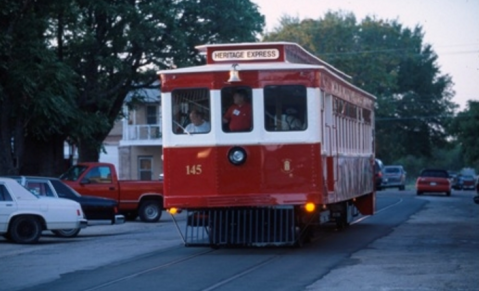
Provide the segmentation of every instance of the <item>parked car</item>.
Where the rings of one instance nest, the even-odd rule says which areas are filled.
[[[118,201],[120,213],[124,214],[127,219],[134,220],[139,216],[142,222],[156,222],[160,220],[163,210],[163,181],[159,180],[119,180],[116,170],[113,164],[107,163],[90,162],[86,163],[79,163],[73,166],[59,177],[62,181],[83,195],[87,195],[110,198]]]
[[[32,244],[38,242],[43,231],[46,230],[54,231],[58,230],[83,228],[87,226],[87,221],[84,216],[81,206],[78,202],[67,199],[60,198],[44,197],[33,194],[13,179],[1,177],[0,180],[0,235],[17,243],[26,244]]]
[[[473,199],[476,204],[479,204],[479,176],[477,176],[476,184],[475,188],[476,186],[476,194]]]
[[[10,176],[13,178],[23,186],[35,194],[49,197],[64,198],[76,201],[80,204],[87,220],[91,222],[96,221],[104,221],[111,224],[121,224],[125,222],[125,217],[118,213],[118,204],[116,200],[106,198],[80,195],[80,194],[57,178],[49,177],[19,176]],[[80,231],[80,229],[74,229],[68,230],[53,231],[56,235],[64,237],[75,237]]]
[[[375,159],[375,164],[374,168],[375,172],[375,190],[380,191],[378,190],[382,190],[382,184],[388,180],[384,179],[383,178],[383,170],[384,166],[381,160],[379,159]]]
[[[448,170],[449,179],[451,182],[451,186],[453,190],[455,185],[454,185],[457,180],[458,174],[454,171]]]
[[[383,188],[397,188],[402,191],[403,190],[405,190],[406,180],[406,172],[403,167],[404,166],[398,165],[387,165],[389,166],[384,166],[383,171],[383,178],[384,180],[381,186]]]
[[[475,182],[476,184],[475,178],[471,175],[462,175],[461,178],[462,181],[460,190],[474,190],[475,188]]]
[[[424,193],[432,193],[430,192],[437,193],[444,192],[447,196],[451,196],[451,182],[447,171],[442,169],[423,169],[420,174],[416,181],[416,187],[417,195],[420,195]]]
[[[452,189],[457,190],[461,190],[462,188],[462,176],[461,174],[458,174],[454,175],[450,175],[450,179],[452,184]]]

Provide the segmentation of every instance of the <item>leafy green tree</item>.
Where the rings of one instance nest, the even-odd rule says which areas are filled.
[[[377,96],[376,109],[376,155],[386,161],[393,161],[409,154],[417,157],[430,156],[434,146],[447,146],[445,125],[452,116],[457,105],[451,102],[453,95],[451,78],[447,75],[441,75],[437,63],[437,57],[429,44],[423,44],[423,33],[421,27],[417,25],[414,29],[404,28],[398,21],[390,21],[367,17],[359,24],[353,14],[341,11],[326,13],[324,17],[316,20],[308,19],[302,21],[286,16],[280,22],[280,26],[264,37],[265,42],[279,40],[297,42],[315,55],[351,76],[351,83]]]
[[[449,129],[450,134],[454,137],[460,145],[464,156],[464,164],[467,166],[472,167],[479,171],[479,136],[478,132],[479,126],[479,101],[468,100],[466,109],[458,113],[456,117],[451,122]]]
[[[74,103],[72,97],[75,93],[75,89],[71,83],[73,72],[66,66],[57,60],[55,55],[48,47],[44,34],[48,27],[49,11],[52,6],[50,1],[6,0],[0,3],[0,174],[17,174],[29,161],[27,154],[31,148],[36,148],[35,154],[50,159],[50,168],[61,167],[63,152],[54,151],[49,147],[40,147],[41,143],[51,139],[55,135],[64,135],[63,131],[66,125],[72,121],[71,117],[74,113]]]
[[[66,139],[79,147],[80,161],[97,161],[102,142],[111,129],[119,114],[127,92],[142,86],[149,86],[158,79],[156,70],[201,63],[202,59],[194,48],[198,44],[254,41],[264,26],[264,17],[259,14],[257,6],[248,0],[202,0],[148,0],[77,0],[73,1],[23,0],[5,0],[0,3],[0,124],[0,174],[33,174],[56,175],[63,170],[63,144]]]
[[[201,59],[194,48],[196,45],[208,43],[254,41],[264,26],[264,17],[259,14],[257,6],[246,0],[225,0],[221,1],[209,0],[200,1],[192,0],[175,1],[171,0],[140,1],[120,0],[77,0],[73,9],[69,7],[68,13],[59,13],[52,35],[57,36],[58,46],[62,48],[63,59],[79,76],[75,84],[81,93],[75,103],[87,119],[80,124],[85,130],[69,137],[79,146],[79,161],[98,161],[101,144],[111,129],[120,111],[128,92],[142,86],[149,86],[158,78],[155,71],[176,66],[183,66],[199,63]]]

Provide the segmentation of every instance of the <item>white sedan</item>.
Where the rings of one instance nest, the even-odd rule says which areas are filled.
[[[80,203],[67,199],[36,196],[22,186],[16,181],[10,178],[0,178],[0,234],[8,239],[17,243],[28,244],[36,243],[39,239],[43,230],[59,230],[83,228],[87,226],[87,221],[84,217]]]

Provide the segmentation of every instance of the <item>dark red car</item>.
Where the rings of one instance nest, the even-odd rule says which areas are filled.
[[[471,175],[465,175],[461,176],[462,183],[461,184],[461,189],[464,190],[473,190],[475,189],[475,185],[476,183],[475,178]]]
[[[442,192],[449,196],[451,195],[451,182],[449,178],[449,175],[447,171],[442,169],[424,169],[419,176],[416,181],[416,187],[417,195],[420,195],[424,193],[440,193]]]

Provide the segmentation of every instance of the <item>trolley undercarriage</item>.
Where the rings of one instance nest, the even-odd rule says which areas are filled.
[[[311,238],[314,228],[326,222],[333,222],[339,227],[343,227],[349,224],[358,212],[352,203],[342,202],[333,205],[327,209],[309,213],[297,206],[256,207],[252,208],[222,208],[186,210],[187,219],[183,231],[173,215],[174,222],[186,246],[209,246],[213,247],[228,246],[300,246]]]

